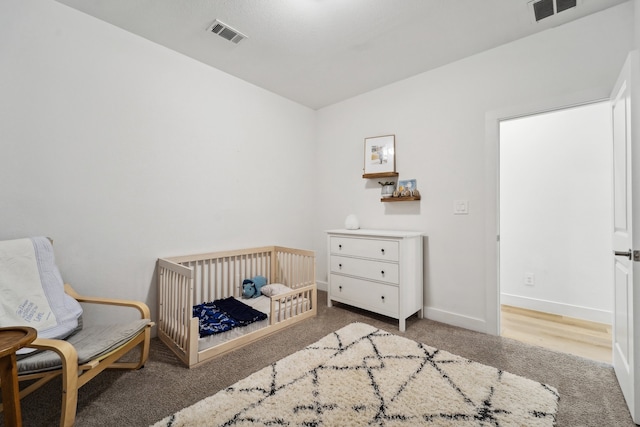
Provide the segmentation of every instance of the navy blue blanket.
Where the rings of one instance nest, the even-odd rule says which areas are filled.
[[[230,317],[237,321],[241,326],[247,325],[256,321],[267,319],[267,315],[232,297],[214,301],[216,306]]]
[[[193,306],[192,315],[199,318],[199,333],[201,337],[225,332],[235,327],[245,326],[254,322],[266,319],[267,315],[231,297],[225,299],[221,299]]]

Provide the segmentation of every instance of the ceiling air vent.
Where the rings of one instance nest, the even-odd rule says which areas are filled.
[[[232,28],[226,24],[216,19],[211,26],[207,30],[213,33],[218,35],[223,38],[236,44],[237,44],[244,39],[248,37],[247,36]]]
[[[535,19],[537,22],[554,14],[554,0],[539,0],[541,1],[534,2],[533,5]]]
[[[535,22],[542,20],[560,12],[576,7],[578,0],[537,0],[529,3],[533,10],[534,18]]]
[[[571,8],[576,7],[577,3],[577,0],[556,0],[557,7],[556,8],[558,13]]]

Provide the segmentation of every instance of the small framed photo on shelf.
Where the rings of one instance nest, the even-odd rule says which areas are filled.
[[[417,183],[416,179],[411,179],[407,180],[400,180],[398,184],[398,188],[397,189],[400,194],[400,196],[405,197],[410,196],[414,196],[414,193],[417,189]]]
[[[395,135],[387,135],[385,136],[381,136],[365,138],[364,161],[364,175],[372,174],[391,173],[395,173]]]

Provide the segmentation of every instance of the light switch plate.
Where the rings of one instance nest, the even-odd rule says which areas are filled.
[[[455,200],[454,203],[454,214],[459,215],[467,215],[468,213],[468,200]]]

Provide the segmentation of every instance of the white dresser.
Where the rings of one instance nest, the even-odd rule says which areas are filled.
[[[328,231],[328,304],[330,308],[334,301],[354,306],[394,318],[399,320],[399,331],[405,331],[406,318],[417,312],[420,319],[423,315],[423,233],[414,231],[401,231],[362,229],[354,230],[341,229]]]

